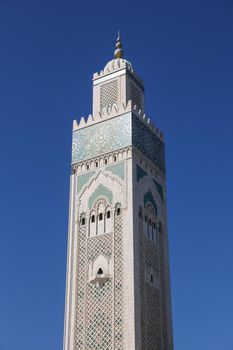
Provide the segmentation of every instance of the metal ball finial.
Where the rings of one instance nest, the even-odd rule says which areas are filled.
[[[114,52],[114,57],[117,58],[122,58],[123,56],[122,44],[120,36],[120,32],[119,30],[116,44],[116,50]]]

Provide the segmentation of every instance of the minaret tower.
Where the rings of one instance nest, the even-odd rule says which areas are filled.
[[[69,231],[68,247],[66,300],[64,340],[64,350],[173,350],[167,227],[164,143],[163,136],[144,113],[144,83],[134,70],[132,64],[124,59],[120,35],[118,35],[114,57],[100,73],[95,73],[93,77],[93,113],[87,117],[73,123],[72,170],[70,190]]]

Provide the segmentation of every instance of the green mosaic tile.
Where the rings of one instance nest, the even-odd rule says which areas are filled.
[[[118,176],[123,180],[125,179],[125,166],[124,162],[122,162],[120,163],[106,167],[105,170],[110,171],[114,174]]]
[[[77,192],[79,193],[82,188],[89,180],[95,173],[95,171],[87,173],[86,174],[80,175],[77,178]]]
[[[157,181],[153,179],[153,181],[155,184],[158,192],[161,198],[161,199],[163,203],[163,189],[162,185],[160,185]]]
[[[157,207],[152,194],[150,190],[144,195],[144,207],[146,207],[147,202],[150,202],[153,206],[155,210],[156,216],[158,211],[157,208]]]
[[[111,191],[107,189],[104,185],[100,184],[95,191],[91,196],[89,199],[88,204],[90,210],[93,206],[93,205],[97,198],[102,196],[107,198],[108,199],[110,203],[112,203],[113,195]]]
[[[139,166],[137,164],[137,182],[142,178],[145,176],[147,176],[147,172]]]
[[[76,131],[73,133],[72,154],[72,163],[79,162],[105,153],[114,151],[128,146],[131,144],[132,134],[131,117],[131,113],[127,113],[120,116]]]

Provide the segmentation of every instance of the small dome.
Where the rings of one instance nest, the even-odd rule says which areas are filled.
[[[116,58],[108,62],[104,69],[104,73],[113,72],[111,71],[118,70],[125,67],[131,72],[133,72],[133,68],[131,63],[126,60],[122,58]]]

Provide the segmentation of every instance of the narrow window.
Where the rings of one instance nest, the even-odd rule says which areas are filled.
[[[98,167],[98,162],[95,163],[96,167]]]
[[[160,221],[159,224],[159,232],[162,233],[162,225]]]
[[[105,159],[105,164],[107,164],[107,159]]]
[[[107,211],[107,218],[108,220],[111,216],[111,215],[110,211]]]
[[[121,212],[120,208],[117,208],[117,214],[118,216],[122,213]]]
[[[99,268],[97,273],[98,275],[102,275],[103,273],[103,269],[101,268]]]
[[[92,215],[91,218],[91,222],[94,223],[95,221],[95,215]]]
[[[145,214],[145,222],[147,222],[147,216]]]
[[[117,158],[118,157],[114,156],[114,160],[116,163]]]
[[[88,166],[87,164],[86,169],[89,170],[89,165]]]
[[[152,239],[154,242],[155,238],[156,226],[154,222],[152,224]]]
[[[101,212],[99,215],[99,221],[102,221],[103,219],[103,214]]]
[[[85,225],[85,218],[82,218],[81,223],[83,225]]]

